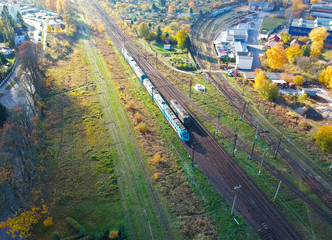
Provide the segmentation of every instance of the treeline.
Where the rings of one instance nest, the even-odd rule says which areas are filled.
[[[6,43],[6,45],[10,48],[15,48],[16,46],[15,41],[15,37],[14,28],[17,27],[22,28],[25,33],[28,31],[27,27],[20,13],[18,11],[15,17],[11,16],[6,5],[4,5],[2,13],[1,11],[0,28],[0,42],[2,43]]]
[[[73,10],[72,6],[69,0],[40,0],[37,4],[44,8],[52,11],[56,11],[59,15],[62,15],[71,14]]]

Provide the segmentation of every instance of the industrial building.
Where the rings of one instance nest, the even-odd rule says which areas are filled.
[[[249,4],[249,9],[253,11],[265,11],[265,12],[269,11],[273,11],[275,7],[275,5],[271,3],[267,2],[262,2],[250,1]]]
[[[315,28],[320,27],[325,27],[327,30],[329,34],[327,38],[324,42],[324,47],[327,48],[332,48],[332,22],[330,19],[322,18],[318,18],[315,20],[308,20],[300,18],[301,19],[292,19],[292,21],[289,28],[289,34],[296,36],[309,36],[310,31]]]

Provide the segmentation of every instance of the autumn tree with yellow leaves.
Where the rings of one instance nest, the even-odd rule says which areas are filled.
[[[295,59],[295,56],[300,54],[302,51],[302,50],[299,44],[295,43],[293,44],[286,49],[286,56],[289,62],[290,63],[294,63]]]
[[[332,66],[329,66],[321,72],[319,81],[324,84],[329,88],[332,89]]]
[[[263,84],[266,79],[265,76],[265,72],[261,69],[256,69],[255,72],[255,81],[253,87],[254,85],[255,90],[258,90]]]
[[[316,144],[324,151],[331,153],[332,153],[332,125],[328,125],[320,127],[314,137],[315,141],[316,139]]]
[[[283,44],[282,42],[278,42],[270,49],[266,52],[267,57],[267,61],[269,65],[272,69],[279,69],[284,66],[284,65],[287,61],[286,52],[283,46]]]
[[[312,42],[310,50],[310,56],[317,58],[321,55],[321,49],[322,49],[324,44],[324,40],[326,39],[329,34],[327,31],[328,30],[324,27],[320,27],[313,29],[309,34],[309,40],[310,38]]]

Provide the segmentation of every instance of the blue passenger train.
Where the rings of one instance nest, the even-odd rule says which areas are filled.
[[[121,51],[124,57],[129,64],[132,68],[137,76],[143,84],[143,85],[146,89],[158,107],[170,124],[180,138],[185,142],[189,142],[189,133],[179,119],[174,113],[168,104],[157,90],[150,80],[147,77],[143,71],[132,56],[131,56],[125,48],[122,48]],[[186,122],[187,124],[187,119]]]

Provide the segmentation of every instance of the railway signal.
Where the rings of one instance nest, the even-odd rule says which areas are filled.
[[[263,164],[264,158],[265,155],[268,149],[267,147],[264,151],[260,165],[259,171],[258,174],[259,176],[261,173],[261,169]]]

